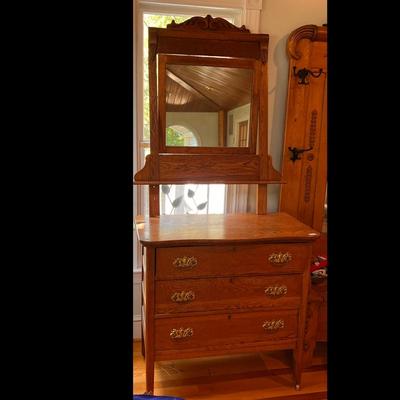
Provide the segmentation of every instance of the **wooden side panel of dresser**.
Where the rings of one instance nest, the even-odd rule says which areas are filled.
[[[235,353],[301,348],[304,332],[306,302],[309,282],[308,269],[311,256],[311,243],[267,243],[265,244],[250,244],[168,247],[148,247],[144,248],[143,304],[145,347],[152,349],[150,356],[157,360],[175,359]]]

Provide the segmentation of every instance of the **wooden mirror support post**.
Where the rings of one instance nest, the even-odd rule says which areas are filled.
[[[143,261],[142,286],[142,318],[143,348],[146,364],[146,391],[151,394],[154,390],[154,361],[274,350],[289,349],[293,351],[295,387],[299,390],[303,365],[303,347],[312,243],[319,237],[319,233],[286,213],[267,213],[267,184],[272,183],[283,183],[280,174],[273,169],[268,150],[268,82],[267,78],[268,34],[251,34],[243,25],[240,29],[222,18],[192,17],[181,24],[172,23],[165,29],[149,28],[149,56],[151,149],[143,169],[135,174],[135,184],[150,185],[149,216],[137,216],[136,221],[137,232],[142,248]],[[248,145],[241,147],[225,147],[223,137],[216,147],[176,147],[166,145],[165,134],[166,106],[166,71],[164,63],[171,59],[176,65],[183,64],[251,69],[252,82]],[[185,184],[188,183],[257,184],[257,214],[194,215],[160,215],[159,200],[159,184]],[[174,82],[184,82],[184,77],[176,76]],[[218,125],[225,125],[219,114]],[[182,86],[182,92],[188,84],[187,80]],[[210,87],[213,78],[210,74]]]

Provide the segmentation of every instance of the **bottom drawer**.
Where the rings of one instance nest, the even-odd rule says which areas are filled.
[[[222,345],[242,346],[248,344],[259,342],[273,342],[281,340],[296,339],[297,335],[297,328],[298,310],[290,310],[278,311],[210,315],[191,317],[159,318],[155,320],[155,351],[203,348],[212,349]]]

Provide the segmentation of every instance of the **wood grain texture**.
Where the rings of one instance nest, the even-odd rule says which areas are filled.
[[[196,317],[196,318],[186,316],[160,319],[156,319],[155,324],[156,333],[155,340],[155,349],[156,353],[166,350],[174,350],[177,352],[188,349],[195,349],[201,355],[202,350],[217,350],[222,346],[228,346],[232,348],[237,348],[237,352],[245,351],[248,344],[257,344],[257,342],[273,342],[281,340],[292,340],[297,338],[297,324],[298,310],[284,310],[280,309],[271,311],[240,313],[220,314]],[[189,327],[193,329],[193,336],[180,339],[170,339],[170,330],[181,327]],[[273,320],[279,320],[284,321],[284,327],[276,330],[267,330],[263,328],[264,322]]]
[[[327,27],[306,26],[294,31],[288,42],[288,51],[290,55],[288,94],[287,101],[285,134],[283,150],[282,173],[283,179],[288,183],[281,187],[280,204],[280,210],[287,212],[318,231],[322,231],[327,174],[327,117],[326,113],[327,107],[326,89],[327,85],[327,48],[326,37]],[[293,68],[300,69],[304,68],[314,71],[322,70],[322,74],[318,77],[310,77],[307,85],[299,84],[299,77],[294,75]],[[300,155],[300,160],[292,161],[289,147],[295,147],[304,149],[314,147],[310,150]],[[317,33],[324,31],[324,35]]]
[[[146,298],[145,305],[143,308],[144,312],[145,324],[142,330],[145,332],[144,347],[146,358],[146,391],[152,392],[154,389],[154,362],[155,358],[154,329],[155,322],[154,317],[154,279],[155,253],[155,249],[146,249],[146,267],[145,284],[146,288],[145,293]]]
[[[260,56],[259,44],[254,41],[246,40],[234,41],[236,40],[229,40],[226,34],[222,34],[223,40],[221,40],[221,34],[213,34],[205,33],[198,37],[193,37],[189,38],[186,34],[182,37],[165,37],[160,35],[158,43],[158,49],[160,53],[169,54],[207,55],[212,56],[219,56],[243,58],[258,59]],[[207,42],[203,39],[207,37]],[[232,38],[232,34],[228,35]]]
[[[302,293],[301,302],[298,315],[298,321],[297,344],[296,348],[293,352],[293,356],[294,366],[293,364],[295,382],[296,386],[300,388],[301,387],[302,373],[304,366],[304,342],[305,330],[306,316],[308,301],[307,303],[310,285],[310,279],[309,272],[308,268],[303,272],[302,281]]]
[[[266,184],[259,184],[257,185],[256,194],[256,205],[257,209],[256,210],[257,214],[266,214],[267,212],[267,206],[268,190],[267,192],[268,185]]]
[[[158,122],[159,124],[157,108],[157,44],[158,38],[157,31],[149,30],[149,57],[148,61],[149,75],[149,104],[151,112],[150,113],[150,153],[153,157],[147,165],[147,169],[146,173],[154,179],[159,180],[159,167],[158,158],[156,156],[159,152],[160,146],[159,129]],[[149,212],[150,216],[155,217],[159,215],[159,194],[158,185],[152,185],[149,189]]]
[[[158,248],[157,253],[158,262],[156,276],[156,280],[181,279],[186,279],[196,277],[227,276],[236,276],[254,274],[277,274],[302,273],[307,265],[310,263],[311,249],[310,245],[304,244],[292,244],[281,243],[277,244],[259,244],[254,245],[242,244],[234,246],[200,246],[180,247]],[[175,259],[185,257],[195,257],[197,265],[189,270],[177,268],[174,264]],[[270,255],[279,253],[289,253],[291,257],[290,261],[280,264],[274,264],[269,261]]]
[[[290,57],[297,60],[303,56],[302,50],[298,48],[299,43],[302,39],[306,39],[312,42],[317,41],[323,42],[327,42],[327,26],[304,25],[291,32],[288,38],[287,49],[288,53]]]
[[[318,232],[285,213],[271,213],[266,215],[244,214],[209,215],[185,215],[161,216],[157,218],[152,218],[139,216],[135,219],[139,240],[148,246],[171,246],[205,244],[219,244],[259,242],[263,243],[274,242],[311,242],[321,236]]]
[[[189,178],[193,182],[206,179],[209,183],[216,182],[226,182],[242,180],[247,181],[258,181],[258,171],[259,161],[256,155],[237,154],[233,155],[216,155],[211,156],[206,154],[180,155],[160,155],[159,161],[160,167],[160,180],[167,182],[173,180],[174,182],[185,181]],[[212,148],[216,150],[226,150],[234,148]]]
[[[301,292],[301,283],[296,275],[276,275],[272,276],[238,277],[207,279],[189,279],[179,280],[157,281],[156,286],[155,310],[156,314],[173,314],[177,313],[210,310],[226,310],[235,311],[239,309],[249,311],[267,307],[298,307],[300,303]],[[191,290],[195,298],[191,301],[178,303],[171,300],[172,295],[175,293],[187,292]],[[265,292],[267,288],[282,287],[286,287],[286,293],[278,296],[267,295]]]

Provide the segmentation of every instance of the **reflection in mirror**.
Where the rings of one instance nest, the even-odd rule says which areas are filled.
[[[209,66],[166,64],[166,146],[238,147],[249,147],[249,140],[251,93],[253,78],[253,70],[245,68],[234,68]]]

